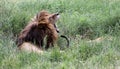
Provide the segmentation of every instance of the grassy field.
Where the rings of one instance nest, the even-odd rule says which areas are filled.
[[[0,0],[0,69],[120,69],[120,0]],[[22,29],[23,29],[33,16],[41,10],[46,10],[53,13],[56,12],[60,12],[61,17],[59,21],[57,23],[58,27],[60,30],[61,34],[67,35],[70,39],[70,47],[60,51],[59,47],[56,47],[52,49],[50,49],[46,51],[42,54],[30,53],[22,52],[18,51],[17,47],[15,43],[16,37]],[[58,46],[63,44],[60,40]]]

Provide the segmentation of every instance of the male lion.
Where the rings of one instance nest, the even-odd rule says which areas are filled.
[[[57,34],[58,30],[55,24],[56,22],[59,18],[59,14],[57,13],[51,14],[46,11],[42,11],[38,13],[30,22],[22,31],[19,36],[17,40],[17,43],[18,47],[23,46],[22,44],[26,42],[29,42],[36,45],[37,47],[41,49],[43,46],[43,41],[46,36],[47,38],[46,37],[47,42],[45,48],[46,49],[47,49],[51,46],[53,46],[56,41],[58,37],[58,32]]]

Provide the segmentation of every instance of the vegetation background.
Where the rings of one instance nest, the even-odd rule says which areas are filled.
[[[120,69],[120,0],[0,0],[0,69]],[[61,53],[59,46],[44,52],[44,54],[27,53],[18,51],[15,42],[17,36],[20,32],[27,24],[34,15],[43,9],[53,13],[56,12],[60,12],[61,17],[59,21],[57,23],[58,27],[60,30],[61,34],[67,35],[70,39],[70,47],[64,49]],[[61,40],[57,46],[62,45],[62,40]]]

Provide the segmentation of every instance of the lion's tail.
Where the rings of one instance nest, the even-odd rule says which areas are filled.
[[[65,35],[61,35],[60,37],[65,38],[67,42],[67,47],[69,47],[69,43],[70,45],[69,40]]]

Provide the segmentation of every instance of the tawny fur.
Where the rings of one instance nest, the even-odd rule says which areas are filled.
[[[19,49],[22,51],[29,52],[39,53],[43,53],[43,50],[39,48],[33,44],[29,42],[24,42],[20,47],[19,45]]]
[[[49,47],[54,45],[58,37],[58,34],[56,30],[55,23],[58,19],[58,16],[59,14],[54,13],[56,14],[51,14],[45,11],[42,11],[36,15],[29,23],[22,31],[19,36],[17,42],[18,48],[20,46],[25,42],[30,42],[35,44],[40,48],[44,47],[43,46],[43,41],[45,37],[46,35],[47,37],[47,42],[45,48],[48,49]]]

